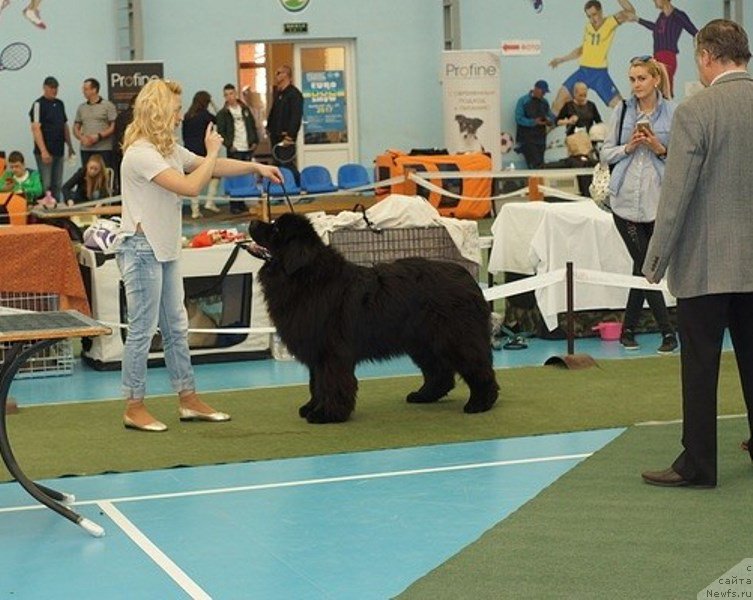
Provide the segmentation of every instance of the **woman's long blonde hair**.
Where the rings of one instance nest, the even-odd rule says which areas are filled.
[[[166,156],[172,153],[176,143],[175,134],[175,116],[174,97],[182,93],[182,88],[179,83],[169,80],[155,79],[148,82],[139,92],[133,108],[133,119],[125,131],[123,146],[123,153],[133,143],[139,139],[143,139],[153,144],[162,156]]]

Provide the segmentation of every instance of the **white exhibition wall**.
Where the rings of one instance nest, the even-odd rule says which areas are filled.
[[[144,60],[164,60],[166,76],[182,81],[188,100],[198,89],[206,89],[219,99],[223,84],[235,81],[235,41],[310,41],[351,39],[355,41],[360,162],[368,167],[375,156],[388,148],[438,147],[443,145],[440,69],[444,35],[442,0],[311,0],[303,11],[291,14],[277,0],[142,0],[144,28]],[[31,161],[32,143],[27,113],[33,100],[40,95],[43,77],[54,74],[61,84],[59,97],[65,102],[71,123],[82,97],[80,87],[84,78],[94,76],[105,85],[106,62],[119,60],[121,3],[114,0],[91,0],[43,1],[40,9],[48,27],[43,31],[32,26],[20,13],[26,2],[15,0],[0,14],[0,47],[19,40],[32,46],[32,61],[19,72],[0,71],[0,151],[21,150]],[[504,40],[541,40],[541,54],[532,56],[502,57],[502,130],[514,132],[514,103],[540,77],[548,80],[554,92],[577,65],[576,60],[552,70],[547,64],[551,58],[565,54],[580,44],[585,18],[582,0],[543,0],[543,10],[535,12],[532,0],[460,0],[461,49],[499,49]],[[618,30],[610,55],[610,72],[623,93],[628,93],[626,69],[630,57],[652,52],[651,32],[636,24],[626,24]],[[722,0],[674,0],[674,5],[688,13],[697,26],[722,15]],[[681,35],[679,65],[676,83],[679,100],[684,96],[684,85],[695,80],[691,36]],[[632,0],[640,15],[653,21],[658,16],[652,0]],[[283,22],[308,22],[308,34],[283,35]],[[619,8],[617,0],[602,0],[608,15]],[[746,26],[753,30],[753,11],[745,11]]]

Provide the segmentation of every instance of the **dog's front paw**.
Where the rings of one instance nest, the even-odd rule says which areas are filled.
[[[409,393],[406,397],[406,403],[432,403],[436,402],[441,398],[437,397],[429,397],[418,391]]]
[[[336,423],[348,421],[349,415],[347,414],[334,414],[326,411],[321,408],[316,408],[310,410],[306,416],[306,420],[310,423],[315,424]]]
[[[309,413],[311,412],[313,403],[313,399],[310,399],[308,402],[303,405],[299,407],[299,416],[303,418],[306,418]]]

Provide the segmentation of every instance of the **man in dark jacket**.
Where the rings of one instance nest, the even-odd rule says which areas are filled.
[[[524,156],[529,170],[543,167],[546,142],[547,128],[555,123],[555,116],[552,112],[549,103],[543,96],[550,91],[546,81],[540,80],[534,84],[533,89],[518,100],[515,113],[517,128],[516,138],[520,151]]]
[[[274,164],[288,168],[293,172],[297,182],[299,181],[299,174],[296,165],[296,159],[295,144],[302,121],[303,107],[303,97],[300,91],[292,84],[292,69],[286,65],[282,65],[275,71],[275,88],[273,102],[268,116],[267,129],[269,134]]]
[[[226,148],[228,158],[247,161],[251,161],[259,141],[255,121],[250,108],[238,99],[236,88],[233,84],[227,83],[222,90],[225,101],[223,108],[218,111],[216,116],[217,130],[223,139],[223,143]],[[230,213],[237,214],[245,211],[245,203],[241,201],[230,201]]]

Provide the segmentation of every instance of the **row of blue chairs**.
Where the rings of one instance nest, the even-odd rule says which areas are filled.
[[[327,168],[317,165],[306,166],[300,173],[300,187],[296,182],[293,172],[289,168],[279,167],[283,177],[283,185],[277,184],[264,177],[260,185],[254,175],[242,175],[223,178],[224,193],[231,197],[258,197],[268,192],[270,196],[283,196],[286,191],[288,195],[295,195],[303,193],[323,193],[354,188],[370,184],[371,180],[367,169],[360,164],[348,163],[338,167],[337,186],[332,182],[330,174]]]

